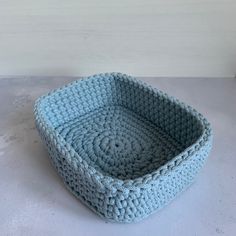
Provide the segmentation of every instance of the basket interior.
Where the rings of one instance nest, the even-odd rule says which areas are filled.
[[[57,91],[46,97],[42,103],[44,106],[44,115],[45,121],[63,137],[87,163],[105,175],[107,175],[121,179],[134,179],[152,172],[173,158],[195,142],[200,137],[203,132],[203,128],[201,122],[190,112],[174,100],[161,93],[157,92],[138,82],[128,78],[124,75],[108,76],[104,75],[77,82],[69,86]]]

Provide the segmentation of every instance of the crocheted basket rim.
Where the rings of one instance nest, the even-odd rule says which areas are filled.
[[[88,171],[92,174],[96,174],[98,178],[102,179],[105,186],[112,186],[117,189],[131,189],[134,187],[144,188],[159,178],[166,176],[183,162],[191,155],[195,153],[211,139],[212,139],[212,130],[210,124],[203,115],[190,106],[184,103],[162,91],[156,88],[154,88],[142,81],[132,77],[128,75],[117,72],[113,72],[111,73],[103,73],[91,76],[77,80],[65,85],[58,89],[53,90],[46,94],[38,98],[35,103],[34,111],[37,121],[41,124],[42,128],[46,134],[48,134],[55,143],[59,142],[64,147],[65,157],[67,158],[67,162],[72,164],[76,171],[78,161],[81,167],[82,165]],[[109,175],[105,175],[98,170],[92,166],[89,166],[87,162],[78,154],[70,144],[68,144],[60,134],[44,120],[44,118],[41,113],[42,111],[42,104],[45,98],[55,94],[62,91],[66,88],[75,86],[80,84],[87,80],[94,78],[94,76],[103,76],[126,77],[128,81],[134,82],[134,85],[139,86],[153,93],[157,93],[164,98],[165,98],[174,103],[178,104],[181,108],[185,109],[188,113],[195,117],[200,123],[202,130],[201,134],[197,140],[178,154],[161,166],[152,172],[136,178],[123,180]]]

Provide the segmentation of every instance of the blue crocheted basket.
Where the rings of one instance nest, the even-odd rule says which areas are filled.
[[[123,222],[132,222],[141,220],[168,203],[191,184],[208,155],[212,145],[212,132],[209,124],[205,118],[195,110],[162,92],[149,86],[144,83],[124,74],[118,73],[107,73],[93,76],[73,82],[38,99],[35,105],[35,118],[37,128],[48,150],[52,162],[68,188],[84,203],[101,216],[110,221]]]

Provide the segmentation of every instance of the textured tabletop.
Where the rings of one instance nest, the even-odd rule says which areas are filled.
[[[206,164],[193,185],[186,191],[165,208],[139,223],[127,224],[108,223],[101,219],[90,210],[79,202],[64,186],[50,162],[48,155],[41,142],[34,125],[32,108],[34,101],[37,97],[51,90],[76,79],[67,77],[49,78],[30,77],[26,78],[0,78],[0,85],[0,209],[0,219],[1,235],[112,235],[232,235],[236,234],[236,155],[236,79],[218,79],[140,78],[144,81],[191,105],[207,117],[212,125],[214,136],[213,149]]]

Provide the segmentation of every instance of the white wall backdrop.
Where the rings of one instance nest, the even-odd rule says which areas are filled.
[[[100,72],[111,71],[119,71],[128,73],[138,76],[188,76],[231,77],[236,74],[236,0],[118,0],[4,0],[0,0],[0,75],[87,75]]]

